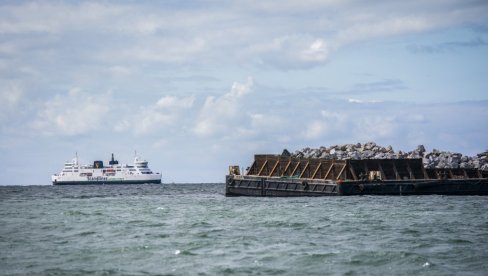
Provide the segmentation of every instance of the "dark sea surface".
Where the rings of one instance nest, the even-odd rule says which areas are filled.
[[[472,196],[420,196],[398,197],[380,196],[300,198],[280,198],[224,197],[224,184],[162,184],[164,185],[101,186],[0,186],[0,275],[25,274],[69,275],[74,274],[129,275],[237,275],[242,274],[265,275],[479,275],[488,275],[488,197]]]

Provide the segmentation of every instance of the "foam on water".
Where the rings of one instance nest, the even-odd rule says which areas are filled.
[[[177,274],[269,274],[273,275],[332,274],[423,274],[442,275],[449,274],[482,275],[488,271],[488,197],[449,197],[445,196],[383,197],[277,198],[223,197],[224,184],[199,184],[193,185],[89,186],[64,186],[0,187],[0,274]]]

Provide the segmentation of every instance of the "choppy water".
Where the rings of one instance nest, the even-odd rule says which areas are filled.
[[[367,274],[488,275],[488,197],[457,197],[435,196],[409,197],[377,197],[373,196],[324,198],[225,198],[223,184],[194,185],[86,186],[58,186],[0,187],[0,274],[132,274],[209,275],[220,274],[295,275],[316,274],[362,275]]]

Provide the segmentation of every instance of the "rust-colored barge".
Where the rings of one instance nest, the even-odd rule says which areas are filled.
[[[444,195],[488,195],[488,172],[477,169],[427,169],[423,167],[422,159],[374,159],[352,160],[338,160],[307,158],[300,158],[278,155],[255,155],[255,159],[252,165],[244,175],[240,174],[239,166],[229,166],[229,173],[226,177],[226,196],[261,196],[278,197],[301,196],[335,196],[358,195],[429,195],[433,194]]]

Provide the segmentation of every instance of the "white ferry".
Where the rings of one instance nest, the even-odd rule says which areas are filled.
[[[125,164],[121,165],[114,158],[114,154],[109,162],[109,166],[104,166],[103,161],[98,160],[93,162],[93,165],[79,165],[77,156],[70,162],[65,162],[63,170],[58,174],[51,175],[53,185],[65,185],[88,184],[130,184],[161,183],[161,173],[153,173],[148,167],[148,162],[135,157],[134,164],[130,165]]]

